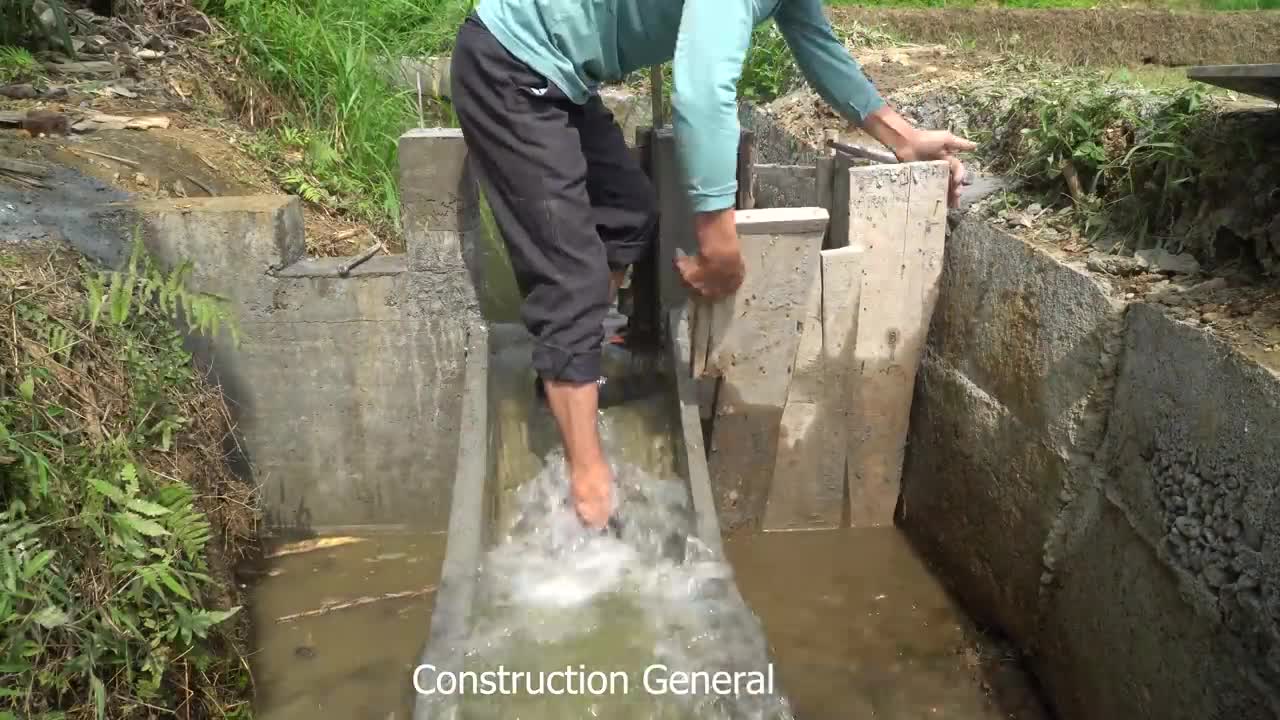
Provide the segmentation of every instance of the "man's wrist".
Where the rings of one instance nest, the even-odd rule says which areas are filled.
[[[862,127],[879,142],[890,149],[900,162],[908,162],[915,159],[913,155],[913,147],[918,131],[899,114],[886,104],[866,117]]]
[[[731,207],[725,209],[707,212],[695,213],[694,218],[695,232],[699,247],[700,254],[707,258],[731,256],[738,254],[736,230],[736,218],[735,209]]]

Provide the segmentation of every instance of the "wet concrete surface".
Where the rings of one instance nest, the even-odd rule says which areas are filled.
[[[917,720],[922,718],[964,720],[1046,720],[1050,717],[1014,656],[976,630],[895,527],[743,535],[729,538],[725,545],[740,591],[763,623],[776,671],[799,720]]]

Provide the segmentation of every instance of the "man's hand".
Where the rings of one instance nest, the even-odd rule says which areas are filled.
[[[699,253],[695,256],[677,256],[674,260],[676,269],[686,287],[705,299],[715,300],[731,294],[739,288],[745,276],[745,270],[736,229],[734,210],[730,209],[695,215],[695,231],[699,246]]]
[[[975,150],[976,144],[946,131],[937,130],[925,131],[914,129],[896,112],[886,106],[868,116],[864,125],[865,129],[883,144],[892,149],[899,162],[947,160],[951,167],[949,191],[949,203],[952,208],[958,205],[960,190],[966,175],[965,167],[955,154]]]
[[[901,162],[940,160],[947,160],[951,167],[949,190],[949,203],[951,207],[957,206],[961,187],[966,175],[965,167],[955,153],[970,151],[977,147],[970,141],[960,138],[947,131],[934,131],[916,131],[905,145],[895,149],[895,154]]]

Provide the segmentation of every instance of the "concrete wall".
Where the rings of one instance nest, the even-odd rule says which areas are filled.
[[[260,485],[267,523],[275,528],[309,530],[351,525],[404,524],[432,530],[445,530],[457,456],[460,405],[469,327],[480,318],[472,276],[479,225],[475,191],[466,168],[465,146],[458,131],[425,130],[408,133],[400,142],[406,255],[376,257],[340,278],[339,266],[349,258],[305,259],[300,202],[293,197],[186,199],[141,205],[151,252],[167,264],[191,260],[194,288],[223,295],[232,302],[242,334],[239,347],[226,336],[196,345],[197,355],[210,362],[235,414],[241,470]]]
[[[943,287],[916,393],[899,521],[978,617],[1007,631],[1027,653],[1058,711],[1064,718],[1262,718],[1280,715],[1277,580],[1273,528],[1280,449],[1268,432],[1280,426],[1280,379],[1204,331],[1174,322],[1149,305],[1127,306],[1087,273],[975,219],[966,217],[948,240]]]
[[[1134,303],[1086,270],[961,212],[951,218],[940,296],[917,382],[897,521],[978,620],[1003,630],[1022,648],[1061,718],[1251,719],[1280,717],[1280,534],[1276,533],[1280,478],[1280,377],[1201,328],[1177,323],[1152,305]],[[760,163],[815,165],[817,150],[799,145],[765,113],[746,106],[742,123],[756,133]],[[967,193],[974,199],[1000,188],[999,179],[981,178]]]

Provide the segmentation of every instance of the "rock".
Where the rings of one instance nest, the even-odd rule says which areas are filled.
[[[1229,286],[1228,280],[1223,277],[1215,277],[1192,286],[1189,290],[1193,292],[1212,292],[1224,289]]]
[[[1200,271],[1200,264],[1191,254],[1184,253],[1177,255],[1173,255],[1160,248],[1140,250],[1135,253],[1135,258],[1142,268],[1165,274],[1194,274]]]
[[[1102,254],[1094,254],[1087,259],[1086,266],[1089,270],[1117,276],[1128,276],[1135,275],[1141,272],[1143,267],[1137,259],[1123,256]]]
[[[1203,324],[1211,324],[1222,319],[1223,317],[1222,313],[1212,312],[1205,312],[1200,317],[1200,322]]]
[[[35,99],[39,94],[33,85],[29,84],[14,84],[0,87],[0,95],[12,99]]]
[[[1174,525],[1178,532],[1185,537],[1189,539],[1194,539],[1200,536],[1200,523],[1192,517],[1183,516],[1176,519]]]
[[[1229,577],[1225,568],[1216,563],[1205,567],[1203,572],[1205,579],[1209,586],[1216,589],[1221,587],[1229,582]]]

